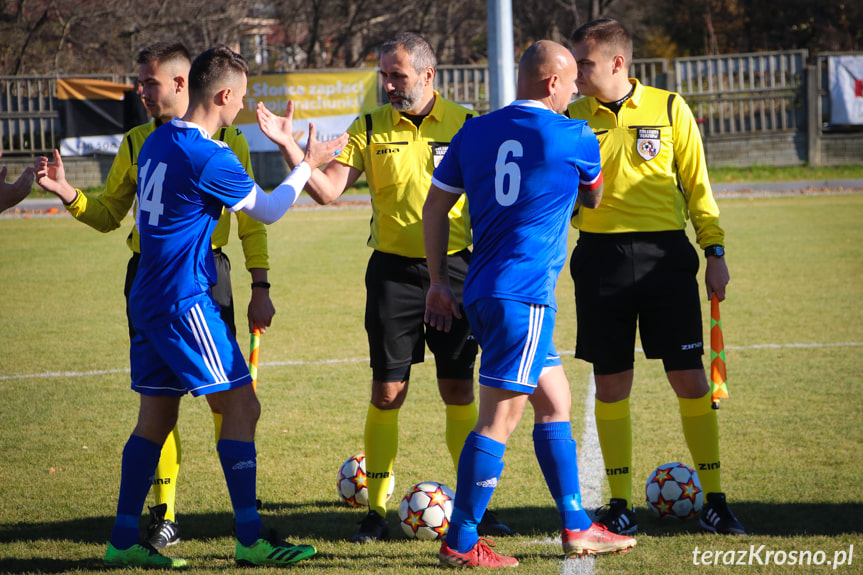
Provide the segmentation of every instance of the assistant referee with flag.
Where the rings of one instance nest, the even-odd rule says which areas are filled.
[[[581,231],[571,259],[578,321],[576,356],[593,364],[596,386],[596,418],[598,434],[611,490],[611,503],[599,510],[599,521],[616,533],[631,534],[638,530],[632,495],[632,435],[629,399],[633,381],[634,349],[637,325],[646,357],[661,358],[669,381],[677,396],[684,434],[706,496],[700,519],[703,530],[745,536],[745,529],[730,511],[721,488],[718,425],[703,364],[703,330],[697,276],[700,258],[685,234],[686,221],[692,219],[697,242],[706,255],[705,283],[708,298],[724,299],[729,276],[724,256],[724,233],[718,222],[719,211],[710,188],[702,139],[691,110],[678,94],[645,86],[628,75],[632,54],[632,38],[622,24],[612,19],[598,19],[578,28],[571,37],[573,54],[578,64],[578,91],[586,97],[569,105],[568,116],[587,121],[599,140],[605,186],[602,202],[595,210],[575,209],[571,224]]]

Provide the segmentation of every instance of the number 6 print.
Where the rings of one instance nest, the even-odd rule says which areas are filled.
[[[523,155],[523,146],[518,140],[505,140],[498,149],[497,159],[495,165],[495,196],[497,201],[500,205],[505,207],[513,205],[516,201],[518,197],[520,188],[521,175],[518,163],[506,161],[511,153],[513,158],[521,158]],[[509,176],[506,187],[505,188],[504,179]]]

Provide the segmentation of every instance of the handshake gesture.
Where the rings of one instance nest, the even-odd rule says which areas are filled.
[[[299,148],[293,136],[293,123],[294,101],[289,101],[284,116],[279,116],[270,111],[262,102],[258,102],[256,109],[257,121],[262,132],[282,150],[283,154],[292,147]],[[332,140],[325,142],[319,142],[316,138],[316,129],[314,124],[310,122],[308,140],[302,159],[313,169],[324,166],[338,154],[348,141],[348,135],[344,133]]]

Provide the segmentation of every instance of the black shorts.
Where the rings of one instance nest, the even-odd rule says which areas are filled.
[[[662,358],[666,363],[666,369],[690,369],[701,366],[703,350],[703,331],[697,274],[699,266],[698,253],[682,231],[599,234],[581,232],[571,257],[570,270],[574,281],[578,330],[575,356],[597,365],[612,366],[606,373],[614,373],[631,369],[634,362],[635,334],[638,327],[645,355],[649,358]]]
[[[232,290],[230,274],[231,266],[228,256],[218,247],[214,252],[214,257],[217,274],[217,283],[212,289],[213,298],[220,308],[220,314],[223,320],[228,326],[232,334],[236,336]],[[134,338],[135,332],[129,314],[129,296],[138,268],[141,254],[134,251],[127,265],[127,272],[125,280],[124,293],[126,301],[126,310],[130,341]]]
[[[429,327],[424,323],[425,301],[430,282],[426,260],[421,258],[408,258],[375,250],[369,259],[365,279],[367,293],[365,323],[370,349],[370,360],[374,381],[408,381],[412,364],[424,362],[426,341],[435,358],[437,377],[443,379],[472,379],[478,347],[462,308],[462,319],[454,318],[451,331],[447,333]],[[470,259],[470,252],[466,249],[448,257],[450,284],[461,306],[463,284]]]

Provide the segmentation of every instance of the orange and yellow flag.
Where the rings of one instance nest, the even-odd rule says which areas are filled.
[[[250,337],[249,369],[252,380],[253,390],[254,388],[256,392],[258,375],[257,373],[259,356],[260,338],[261,331],[256,327]]]
[[[711,342],[711,372],[710,383],[712,407],[718,410],[720,399],[729,397],[727,390],[727,379],[725,359],[725,353],[719,305],[719,301],[715,293],[711,300],[711,328],[710,332]]]

